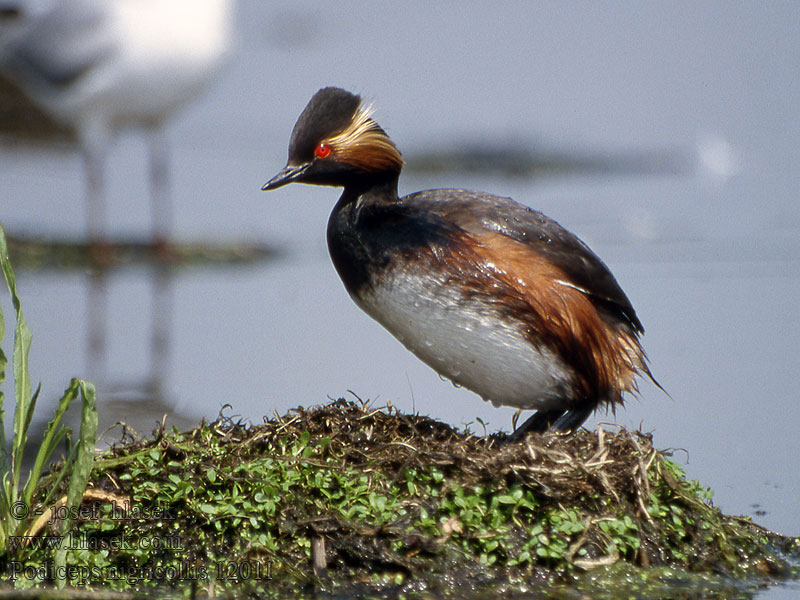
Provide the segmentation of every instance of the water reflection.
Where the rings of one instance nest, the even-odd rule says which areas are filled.
[[[107,276],[104,270],[97,269],[89,273],[87,282],[88,286],[87,319],[87,363],[90,370],[88,375],[90,380],[98,380],[104,378],[106,374],[107,334]]]
[[[173,306],[175,270],[166,265],[154,265],[149,274],[152,305],[147,365],[148,371],[131,381],[120,381],[113,371],[109,370],[109,346],[108,323],[109,286],[113,285],[112,276],[108,269],[98,268],[92,270],[87,277],[88,290],[86,331],[87,337],[87,378],[95,383],[102,402],[101,419],[122,420],[133,426],[134,419],[141,430],[141,417],[151,419],[163,413],[172,425],[180,421],[187,425],[191,422],[175,411],[175,403],[166,396],[166,382],[171,362],[171,338],[173,327]]]
[[[170,378],[174,373],[176,287],[181,278],[198,271],[234,271],[244,266],[272,262],[282,254],[276,247],[244,241],[221,243],[174,243],[166,247],[146,241],[121,240],[105,244],[102,260],[98,261],[90,242],[8,234],[9,252],[21,283],[48,282],[69,282],[69,290],[49,291],[42,310],[53,319],[49,326],[37,322],[37,300],[43,296],[22,294],[22,302],[34,334],[34,351],[51,352],[44,368],[34,365],[31,369],[33,377],[41,379],[47,391],[40,400],[30,433],[30,440],[41,440],[52,412],[53,390],[75,375],[95,383],[98,394],[99,432],[111,428],[100,441],[99,446],[109,445],[122,439],[123,428],[113,426],[120,421],[139,435],[148,437],[157,425],[188,430],[198,423],[197,413],[190,414],[193,403],[181,403],[171,391]],[[67,414],[65,421],[75,431],[79,429],[80,409],[76,405]],[[64,358],[73,365],[64,372]],[[73,354],[80,354],[79,360],[72,360]]]
[[[87,291],[86,350],[87,378],[94,382],[98,391],[100,432],[121,421],[137,432],[147,435],[155,424],[155,419],[162,417],[168,426],[174,425],[183,428],[191,426],[193,420],[177,411],[175,400],[168,398],[166,382],[172,358],[173,305],[175,269],[168,266],[155,264],[147,275],[151,291],[151,309],[149,344],[145,351],[147,355],[147,371],[131,380],[122,380],[109,364],[109,289],[114,283],[114,273],[106,268],[93,268],[86,277]],[[112,443],[119,438],[106,436],[105,443]],[[132,305],[143,306],[142,298]]]

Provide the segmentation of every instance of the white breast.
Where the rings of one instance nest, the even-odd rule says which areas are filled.
[[[563,362],[548,348],[534,346],[526,337],[522,327],[477,298],[465,299],[452,283],[445,284],[443,278],[412,273],[407,269],[397,268],[381,277],[381,285],[369,290],[363,290],[360,298],[354,298],[357,304],[395,336],[412,352],[441,375],[470,390],[496,405],[506,405],[526,409],[544,409],[569,404],[569,396],[565,397],[573,382]]]

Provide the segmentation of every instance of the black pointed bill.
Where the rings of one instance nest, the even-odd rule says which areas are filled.
[[[297,166],[288,165],[261,187],[262,191],[273,190],[293,182],[303,175],[312,163],[308,162]]]

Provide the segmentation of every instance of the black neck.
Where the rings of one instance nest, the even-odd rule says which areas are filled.
[[[398,192],[398,185],[399,173],[384,173],[366,176],[362,175],[347,182],[344,187],[344,191],[338,203],[340,207],[359,200],[363,203],[383,203],[396,201],[399,199]]]
[[[390,235],[396,233],[393,228],[386,226],[386,217],[395,222],[397,218],[395,208],[400,209],[398,193],[398,173],[384,173],[368,176],[362,174],[357,178],[353,178],[345,184],[343,193],[333,210],[329,220],[327,233],[329,249],[333,263],[349,292],[357,297],[364,285],[369,285],[374,275],[380,272],[390,262],[395,244]]]

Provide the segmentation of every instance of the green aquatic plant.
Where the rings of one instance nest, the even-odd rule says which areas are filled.
[[[28,360],[32,336],[23,313],[17,290],[15,275],[9,259],[5,233],[0,226],[0,265],[11,299],[15,315],[15,328],[12,361],[15,407],[12,438],[10,446],[5,435],[4,393],[0,389],[0,479],[2,486],[0,493],[0,560],[22,557],[30,548],[29,542],[48,519],[49,509],[55,500],[53,496],[63,480],[68,482],[66,497],[57,502],[61,514],[59,534],[63,538],[73,525],[71,517],[82,499],[92,466],[97,429],[96,393],[92,384],[74,378],[58,402],[53,419],[48,424],[26,481],[22,484],[23,457],[28,441],[28,433],[41,388],[32,389]],[[70,404],[81,397],[82,412],[77,444],[72,440],[72,430],[61,422]],[[64,467],[52,476],[45,476],[44,472],[56,450],[63,441],[65,445]],[[66,579],[57,575],[63,571],[66,550],[62,544],[56,546],[54,564],[57,579],[62,586]],[[8,359],[0,346],[0,385],[5,382]],[[4,336],[5,324],[0,308],[0,342]]]

